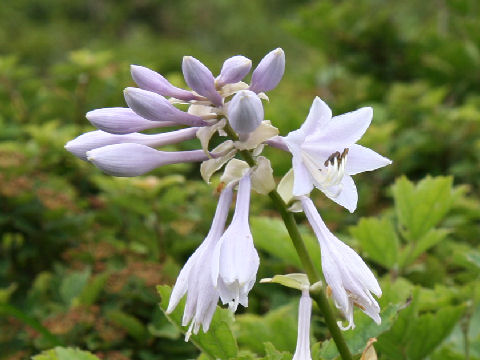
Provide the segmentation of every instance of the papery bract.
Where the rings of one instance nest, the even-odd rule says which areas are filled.
[[[169,164],[188,162],[199,162],[208,159],[208,156],[201,150],[174,152],[169,152],[159,151],[145,145],[133,143],[119,144],[109,145],[86,152],[87,159],[104,172],[111,175],[122,177],[129,177],[142,175],[158,167]]]
[[[353,319],[353,311],[354,305],[357,305],[362,311],[373,319],[378,325],[382,322],[379,316],[380,308],[378,304],[371,294],[371,292],[380,297],[382,292],[378,283],[374,275],[361,258],[355,251],[332,234],[323,221],[310,198],[303,196],[300,199],[306,216],[316,235],[321,248],[322,269],[327,283],[331,289],[333,298],[337,307],[341,310],[348,322],[347,327],[339,326],[344,330],[355,327]]]

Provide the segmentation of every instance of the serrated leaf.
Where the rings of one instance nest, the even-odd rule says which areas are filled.
[[[399,240],[392,222],[387,218],[378,219],[376,218],[362,218],[356,226],[350,228],[350,232],[359,242],[363,251],[365,252],[368,258],[383,266],[388,269],[392,268],[398,263]]]
[[[236,340],[231,329],[233,318],[230,312],[217,306],[217,309],[214,315],[207,334],[200,330],[198,334],[192,334],[190,340],[196,347],[213,359],[228,359],[233,358],[237,355],[238,351]],[[157,286],[157,290],[161,298],[160,308],[171,323],[175,325],[184,335],[187,329],[181,326],[182,319],[185,302],[185,299],[182,300],[171,314],[165,314],[168,304],[171,292],[171,287],[166,285]]]
[[[449,230],[445,229],[438,229],[432,228],[421,238],[417,242],[413,242],[407,245],[402,251],[399,262],[401,267],[407,266],[415,261],[421,254],[429,249],[434,246],[445,238],[449,234]]]

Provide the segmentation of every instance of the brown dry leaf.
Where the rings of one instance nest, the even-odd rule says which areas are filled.
[[[377,355],[375,349],[373,345],[377,340],[376,338],[370,338],[368,341],[366,346],[363,352],[360,360],[377,360]]]

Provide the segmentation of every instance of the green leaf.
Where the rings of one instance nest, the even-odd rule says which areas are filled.
[[[420,314],[420,289],[416,288],[413,294],[411,303],[407,308],[400,312],[398,319],[389,331],[381,335],[378,340],[376,347],[386,358],[394,360],[408,359],[415,360],[423,359],[435,349],[450,333],[464,312],[465,306],[444,306],[434,313]]]
[[[452,181],[452,177],[427,177],[415,185],[405,177],[401,177],[395,183],[392,188],[395,202],[395,209],[402,228],[402,232],[407,240],[414,243],[424,236],[427,232],[438,224],[450,209],[453,200]]]
[[[203,352],[213,359],[228,359],[233,358],[237,355],[238,351],[236,340],[231,329],[233,318],[229,311],[218,306],[207,333],[205,333],[201,330],[197,335],[192,334],[190,341]],[[179,304],[171,314],[165,314],[167,308],[171,292],[171,288],[166,285],[157,286],[157,290],[161,298],[160,308],[171,323],[175,325],[183,334],[187,331],[181,325],[185,302],[184,298]]]
[[[445,229],[438,229],[432,228],[422,237],[416,242],[408,244],[402,251],[400,257],[400,266],[403,267],[407,266],[415,261],[421,254],[429,249],[434,246],[445,238],[449,234],[449,230]]]
[[[90,352],[72,348],[57,347],[50,350],[44,351],[37,355],[32,357],[33,360],[99,360],[99,358]]]
[[[293,265],[300,269],[302,268],[300,261],[284,224],[282,220],[276,218],[262,217],[252,217],[250,220],[251,229],[256,247],[282,260],[289,265]],[[307,249],[318,271],[321,271],[321,259],[320,248],[316,239],[305,231],[301,231]]]
[[[350,330],[343,333],[346,342],[352,354],[361,354],[370,338],[377,337],[381,334],[390,329],[396,320],[399,309],[399,305],[389,305],[381,311],[382,324],[378,325],[370,318],[360,311],[356,311],[354,315],[354,320],[356,326],[354,330]],[[334,340],[330,339],[321,343],[318,353],[321,359],[331,360],[339,356]]]
[[[90,270],[88,269],[84,271],[71,273],[64,277],[61,283],[59,291],[61,297],[66,304],[71,305],[75,298],[79,296],[82,292],[84,288],[87,283],[90,276]]]
[[[265,342],[272,342],[279,351],[292,351],[295,349],[297,332],[297,320],[296,316],[298,306],[295,302],[270,311],[265,315],[261,316],[254,314],[245,314],[236,316],[236,332],[238,341],[242,348],[246,348],[258,354],[263,354]]]
[[[288,352],[284,351],[282,352],[278,351],[272,343],[268,342],[267,341],[264,345],[265,349],[265,352],[266,356],[262,359],[265,360],[291,360],[292,356],[292,354]]]
[[[120,310],[111,310],[105,315],[108,319],[118,326],[122,328],[130,335],[139,341],[145,341],[148,337],[148,332],[143,323],[136,318]]]
[[[362,218],[356,226],[350,227],[350,232],[354,238],[358,240],[362,249],[366,254],[368,258],[383,266],[388,269],[392,268],[397,264],[398,260],[399,240],[394,227],[390,219],[386,218],[379,219],[375,218]]]
[[[88,286],[85,286],[79,297],[80,304],[87,306],[93,305],[96,301],[104,288],[107,281],[110,275],[109,273],[104,273],[96,276],[88,282]]]

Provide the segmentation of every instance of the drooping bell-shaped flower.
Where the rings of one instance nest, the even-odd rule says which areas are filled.
[[[160,74],[146,67],[135,65],[131,65],[131,75],[136,84],[142,89],[154,92],[160,95],[174,97],[174,98],[186,101],[194,100],[198,98],[191,92],[174,86]]]
[[[261,123],[264,117],[264,109],[261,100],[254,92],[247,90],[242,90],[237,93],[228,104],[228,119],[231,126],[238,134],[247,134],[255,130]]]
[[[243,56],[238,55],[230,58],[225,61],[222,67],[220,74],[216,79],[216,83],[217,87],[221,87],[226,84],[239,82],[248,74],[251,68],[252,64],[251,60]]]
[[[223,100],[219,93],[216,91],[215,84],[215,80],[210,70],[201,62],[191,56],[184,56],[182,65],[182,69],[185,80],[189,87],[193,89],[194,91],[210,100],[215,106],[222,106]]]
[[[253,72],[249,90],[256,93],[269,91],[276,87],[284,75],[285,67],[285,53],[281,48],[277,48],[266,55],[260,62]]]
[[[113,108],[103,108],[90,111],[86,114],[86,118],[90,121],[90,123],[99,129],[112,134],[128,134],[149,129],[173,126],[179,125],[178,123],[170,121],[154,121],[148,120],[136,114],[132,109],[128,108],[115,107]]]
[[[98,148],[109,145],[125,143],[134,143],[141,144],[152,147],[158,147],[177,143],[191,139],[196,138],[196,133],[199,128],[188,128],[175,131],[150,135],[139,133],[134,133],[123,135],[118,135],[112,134],[99,130],[85,133],[70,141],[65,145],[65,149],[73,154],[83,160],[87,160],[86,152]]]
[[[227,186],[221,193],[210,231],[204,241],[190,257],[180,272],[170,298],[168,307],[166,312],[171,313],[176,307],[186,293],[187,297],[183,316],[182,325],[186,326],[190,323],[185,339],[187,341],[192,333],[197,334],[201,325],[204,332],[208,331],[209,327],[219,299],[219,293],[212,282],[211,278],[213,255],[214,249],[224,229],[230,206],[232,199],[232,186]]]
[[[235,312],[239,303],[245,307],[248,307],[248,294],[254,284],[256,279],[256,275],[259,265],[259,256],[254,246],[253,239],[248,222],[250,198],[251,182],[249,174],[240,179],[234,216],[230,225],[224,233],[215,248],[214,260],[212,272],[212,279],[214,284],[219,290],[221,299],[224,304],[228,304],[231,311]]]
[[[145,145],[134,143],[124,143],[105,146],[91,150],[86,153],[87,159],[104,172],[111,175],[122,177],[130,177],[142,175],[160,166],[177,163],[190,162],[198,162],[207,160],[208,157],[203,150],[171,152],[159,151]]]
[[[312,360],[311,356],[310,345],[310,328],[312,305],[312,300],[309,293],[308,289],[302,291],[302,295],[299,303],[298,318],[298,328],[296,349],[292,360]]]
[[[316,96],[305,123],[299,129],[291,132],[283,139],[292,155],[292,165],[294,172],[294,182],[293,195],[297,196],[309,194],[314,186],[324,192],[326,196],[352,212],[356,209],[358,196],[354,182],[351,176],[366,171],[370,171],[388,165],[391,161],[370,149],[357,144],[356,143],[362,136],[371,123],[373,112],[368,106],[349,113],[333,117],[330,108]]]
[[[166,121],[173,122],[177,124],[192,126],[203,126],[208,125],[201,117],[184,112],[175,107],[164,97],[156,93],[138,88],[129,87],[124,90],[124,96],[128,105],[135,113],[148,120],[155,121]]]
[[[322,269],[327,283],[331,290],[334,301],[337,307],[341,310],[348,322],[346,327],[339,326],[344,330],[355,327],[353,316],[354,305],[358,306],[362,311],[374,320],[378,324],[382,323],[379,314],[380,308],[377,302],[373,297],[371,293],[375,294],[378,298],[383,294],[374,275],[362,259],[355,251],[332,234],[326,226],[311,199],[305,196],[301,196],[300,198],[303,209],[315,233],[320,244],[321,250]]]

